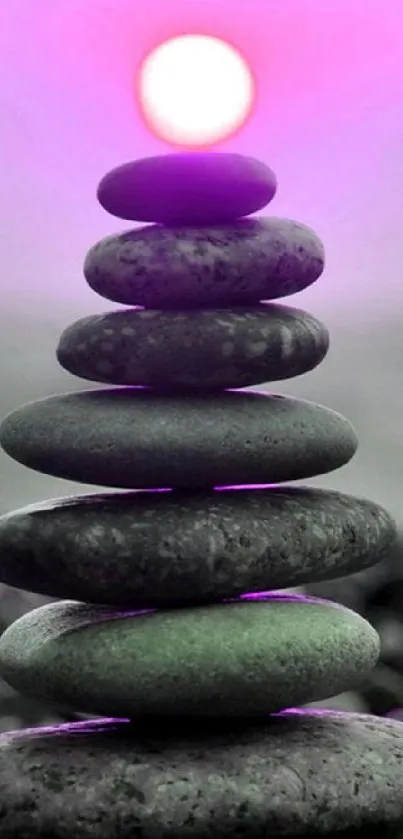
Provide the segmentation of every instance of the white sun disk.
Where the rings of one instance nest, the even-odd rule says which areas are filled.
[[[161,138],[172,143],[188,147],[201,146],[220,141],[237,131],[247,119],[253,104],[254,94],[254,80],[247,62],[233,46],[220,39],[203,35],[183,35],[164,42],[148,54],[141,67],[139,75],[138,94],[143,115],[151,130]]]

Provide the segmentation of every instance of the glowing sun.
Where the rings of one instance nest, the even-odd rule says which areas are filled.
[[[221,39],[209,36],[188,34],[170,39],[159,45],[146,56],[139,69],[137,81],[137,96],[144,120],[151,131],[160,138],[172,144],[188,148],[200,148],[216,143],[233,135],[246,121],[253,107],[256,92],[254,78],[247,62],[235,48]]]

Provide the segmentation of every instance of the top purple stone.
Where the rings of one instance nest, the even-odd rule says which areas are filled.
[[[127,163],[112,170],[104,176],[99,185],[97,195],[99,202],[107,212],[122,219],[171,225],[198,225],[227,223],[260,210],[270,202],[276,193],[276,177],[267,165],[251,157],[231,153],[201,153],[191,152],[151,157]]]

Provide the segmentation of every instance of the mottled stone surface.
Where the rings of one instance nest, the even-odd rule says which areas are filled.
[[[84,275],[90,287],[101,296],[116,302],[165,309],[238,306],[287,296],[303,290],[317,280],[324,268],[324,247],[314,231],[302,223],[282,218],[242,219],[227,225],[199,227],[168,227],[149,225],[104,238],[90,249],[85,260]]]
[[[261,304],[253,308],[230,310],[212,310],[167,312],[158,310],[131,309],[84,317],[72,324],[62,333],[57,349],[57,358],[62,367],[81,378],[115,384],[150,386],[161,389],[202,388],[208,389],[237,388],[298,376],[317,366],[326,355],[329,344],[329,335],[326,327],[312,316],[300,310],[274,304]]]
[[[261,839],[271,837],[345,839],[401,839],[403,815],[403,724],[387,719],[377,719],[368,715],[293,709],[262,721],[198,721],[197,726],[184,720],[174,723],[154,720],[137,725],[113,718],[5,733],[0,739],[0,819],[2,839],[67,839],[134,839],[202,839],[238,837]]]
[[[271,201],[276,191],[276,177],[272,170],[264,163],[254,158],[234,153],[206,152],[182,152],[134,160],[111,170],[101,180],[97,193],[100,204],[111,214],[123,219],[166,224],[203,224],[224,223],[255,212],[261,209]]]
[[[24,615],[7,628],[0,639],[0,676],[19,692],[36,699],[82,712],[132,718],[138,715],[195,715],[214,716],[263,715],[305,702],[320,700],[357,687],[376,664],[379,654],[379,635],[365,619],[338,604],[297,595],[271,594],[207,606],[144,612],[66,600],[40,607]]]
[[[288,487],[282,489],[271,487],[264,490],[253,489],[201,492],[190,491],[106,493],[52,500],[20,509],[0,517],[0,582],[49,596],[135,607],[168,606],[221,599],[245,593],[293,586],[357,572],[385,558],[392,550],[396,533],[394,522],[385,510],[373,502],[341,493],[310,488]]]
[[[124,488],[192,488],[244,484],[263,484],[301,479],[331,471],[345,464],[355,453],[358,443],[354,429],[344,417],[329,409],[304,400],[255,392],[230,391],[207,395],[171,395],[143,389],[117,387],[57,395],[26,404],[9,414],[0,425],[0,445],[11,457],[28,467],[44,473],[79,482]]]

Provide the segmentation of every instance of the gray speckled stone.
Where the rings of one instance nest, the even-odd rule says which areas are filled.
[[[84,275],[90,287],[101,296],[116,302],[166,309],[211,307],[241,305],[288,296],[304,289],[318,279],[324,269],[324,248],[316,234],[304,224],[284,218],[269,217],[263,218],[242,219],[231,224],[205,227],[182,227],[170,228],[157,225],[149,225],[104,238],[90,249],[85,260]]]
[[[198,725],[154,720],[138,725],[121,720],[103,719],[6,733],[0,737],[0,818],[2,839],[67,839],[134,839],[200,839],[242,837],[246,839],[302,838],[351,839],[401,839],[403,812],[403,723],[362,714],[294,709],[259,722],[199,721]]]
[[[63,332],[57,348],[57,358],[62,367],[81,378],[115,384],[151,386],[161,389],[200,388],[239,388],[301,375],[317,366],[326,355],[329,344],[329,335],[326,327],[312,316],[300,310],[274,304],[261,304],[249,309],[163,312],[159,310],[141,310],[131,309],[81,318]]]
[[[364,618],[338,604],[297,595],[271,594],[209,606],[143,612],[66,600],[45,605],[25,614],[6,629],[0,639],[0,676],[18,691],[36,699],[82,712],[127,717],[142,715],[185,715],[224,716],[263,715],[305,702],[320,700],[359,686],[378,661],[380,643],[378,634]]]
[[[124,488],[192,488],[246,484],[263,484],[302,479],[334,470],[350,460],[358,445],[356,434],[350,423],[337,412],[304,400],[255,392],[229,391],[207,395],[170,395],[148,390],[116,387],[57,395],[26,404],[7,416],[0,426],[0,445],[11,457],[28,467],[44,473],[79,482]]]
[[[373,502],[337,492],[302,487],[270,488],[263,490],[252,489],[198,493],[189,491],[114,493],[63,498],[26,507],[0,517],[0,582],[49,596],[136,607],[181,605],[194,602],[210,602],[245,593],[300,585],[306,582],[344,576],[367,568],[390,554],[396,537],[395,524],[387,512]]]

